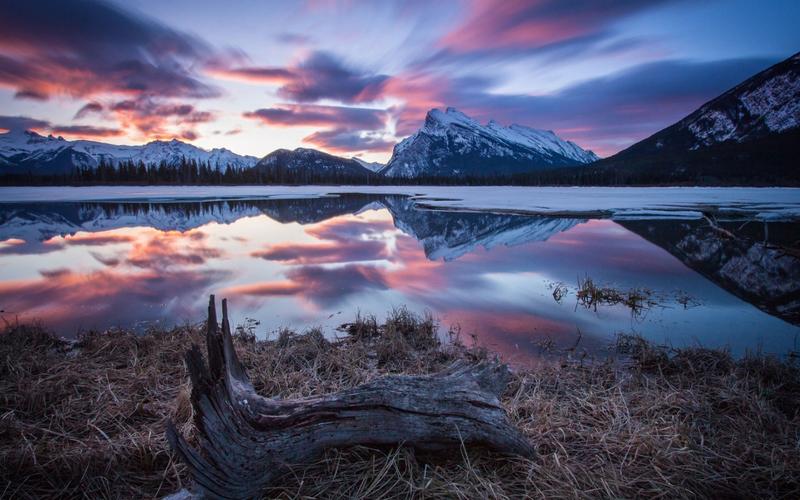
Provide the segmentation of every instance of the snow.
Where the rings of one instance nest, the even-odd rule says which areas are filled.
[[[67,148],[89,155],[99,162],[101,158],[111,162],[117,162],[131,160],[135,162],[141,161],[147,164],[158,164],[163,160],[170,164],[176,164],[183,158],[200,162],[207,162],[212,166],[220,166],[251,167],[259,160],[255,157],[238,155],[224,148],[216,148],[208,151],[177,140],[165,141],[153,141],[141,146],[118,145],[86,140],[69,141],[52,135],[46,137],[30,131],[12,131],[0,135],[0,156],[9,157],[23,152],[33,158],[45,159]]]
[[[800,126],[800,73],[795,62],[778,73],[762,78],[761,74],[755,76],[702,107],[682,121],[698,141],[690,149],[695,149],[730,140],[741,142],[752,138],[753,134],[780,133]]]
[[[163,200],[207,199],[216,200],[243,198],[311,198],[346,193],[381,194],[399,194],[412,196],[418,204],[429,208],[506,213],[556,215],[580,217],[593,216],[605,216],[613,218],[701,218],[703,211],[713,211],[730,218],[743,216],[765,220],[786,220],[800,218],[800,188],[711,188],[671,187],[667,188],[559,187],[524,187],[394,186],[155,186],[149,187],[111,186],[107,187],[0,187],[0,202]]]
[[[441,162],[455,156],[474,154],[484,158],[496,158],[500,161],[505,158],[527,161],[533,166],[581,163],[590,163],[599,159],[593,152],[584,150],[572,142],[561,139],[552,131],[535,129],[515,124],[506,128],[493,120],[483,126],[472,118],[453,108],[447,108],[444,112],[438,109],[430,110],[421,129],[396,145],[392,157],[382,173],[394,177],[412,177],[422,173],[431,173],[429,169],[441,166]]]
[[[458,125],[469,128],[482,128],[479,123],[465,114],[452,107],[448,107],[444,113],[438,109],[434,109],[430,110],[426,119],[425,126],[422,128],[427,132],[434,134],[441,133],[441,128],[453,125]]]
[[[442,236],[435,236],[424,239],[420,238],[426,250],[426,256],[432,260],[438,260],[453,261],[471,252],[479,246],[489,250],[495,247],[502,246],[509,247],[532,242],[547,241],[551,236],[565,231],[586,220],[569,218],[550,218],[544,219],[530,218],[530,223],[520,227],[502,230],[484,235],[465,234],[461,240],[452,243]]]
[[[780,132],[796,127],[800,124],[800,81],[796,74],[783,74],[775,77],[753,91],[744,93],[740,99],[745,108],[754,116],[764,116],[764,122],[771,132]]]
[[[365,168],[373,172],[377,172],[384,168],[386,165],[378,162],[368,162],[357,157],[353,157],[351,158]]]

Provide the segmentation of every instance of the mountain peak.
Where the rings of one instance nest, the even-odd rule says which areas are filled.
[[[392,158],[381,172],[389,176],[403,177],[432,176],[473,176],[506,175],[530,172],[538,169],[580,165],[597,160],[597,155],[561,138],[551,131],[544,131],[518,125],[505,127],[493,120],[484,126],[451,106],[444,111],[433,109],[428,112],[422,128],[396,145]]]
[[[470,117],[453,107],[447,107],[444,112],[436,108],[430,110],[426,116],[425,125],[430,128],[434,128],[447,127],[454,124],[462,126],[473,127],[480,127],[479,123]]]
[[[295,182],[299,181],[313,183],[325,178],[336,178],[348,181],[367,179],[374,173],[367,169],[354,159],[348,159],[329,154],[315,149],[299,147],[293,150],[281,149],[273,151],[260,160],[254,168],[264,175],[279,182]]]

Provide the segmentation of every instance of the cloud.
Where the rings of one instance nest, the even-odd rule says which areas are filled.
[[[389,289],[384,269],[366,265],[351,264],[343,267],[329,268],[318,266],[304,266],[288,271],[286,276],[292,281],[302,285],[306,297],[319,304],[330,305],[338,303],[346,299],[353,294],[369,290],[382,290]]]
[[[67,125],[65,126],[51,126],[49,130],[52,134],[59,135],[76,136],[86,138],[100,138],[115,137],[123,135],[124,133],[121,129],[104,127],[98,127],[86,125]]]
[[[229,68],[223,67],[213,68],[208,70],[209,74],[217,78],[252,83],[277,84],[286,84],[296,77],[293,72],[286,68],[254,67],[243,66]]]
[[[80,108],[78,112],[74,115],[74,119],[80,119],[85,117],[91,114],[98,113],[103,113],[104,109],[103,105],[97,102],[89,102]]]
[[[374,101],[381,95],[383,87],[388,77],[384,75],[363,74],[345,66],[342,62],[330,53],[318,51],[313,53],[293,70],[296,77],[278,90],[278,95],[285,98],[301,102],[313,102],[323,99],[332,99],[347,103],[361,103]]]
[[[322,240],[328,240],[342,242],[347,242],[357,239],[365,239],[370,240],[381,239],[384,233],[397,231],[394,224],[389,220],[368,220],[354,219],[347,217],[335,217],[313,225],[305,229],[306,234]]]
[[[251,112],[243,113],[244,117],[259,120],[266,124],[277,126],[306,126],[329,127],[343,127],[349,129],[375,129],[384,127],[387,117],[385,110],[366,108],[302,104],[283,104],[278,107],[270,108],[264,108]]]
[[[193,141],[199,138],[199,135],[195,132],[191,130],[186,130],[181,133],[181,138],[184,139],[188,141]]]
[[[24,90],[24,89],[16,92],[14,96],[15,99],[25,99],[41,101],[45,101],[49,98],[47,95],[37,91],[33,90]]]
[[[293,126],[318,127],[323,128],[304,138],[302,142],[336,153],[350,153],[358,151],[389,151],[394,144],[394,140],[384,139],[386,132],[386,123],[389,117],[387,111],[379,109],[338,106],[329,106],[310,104],[283,104],[278,107],[261,109],[243,114],[246,118],[255,119],[272,126]]]
[[[85,97],[106,93],[155,96],[200,98],[217,96],[221,91],[200,80],[197,70],[219,54],[198,38],[172,29],[157,22],[98,0],[64,0],[56,2],[44,0],[12,0],[4,3],[0,26],[0,84],[17,90],[21,96],[37,96],[41,98],[57,94]]]
[[[367,131],[351,131],[345,128],[337,128],[331,130],[317,131],[303,138],[304,142],[331,152],[342,154],[356,152],[390,152],[397,141],[390,138],[385,138],[384,134]]]
[[[16,116],[0,115],[0,129],[13,130],[30,130],[34,129],[38,130],[50,128],[50,124],[48,121],[22,116]]]
[[[450,77],[433,73],[416,73],[400,75],[388,83],[387,92],[407,102],[395,112],[398,135],[408,135],[420,126],[428,109],[447,105],[454,106],[482,121],[493,119],[506,124],[514,123],[554,130],[561,135],[601,154],[610,154],[648,136],[678,120],[704,103],[776,61],[757,58],[739,58],[713,61],[666,60],[641,64],[604,77],[589,79],[548,95],[500,94],[491,92],[492,81],[478,78]]]
[[[206,236],[204,233],[182,233],[175,231],[160,232],[143,242],[135,242],[130,251],[126,262],[131,265],[142,269],[166,270],[182,266],[197,266],[204,265],[208,259],[223,257],[223,250],[206,246],[203,242]]]
[[[363,261],[372,261],[388,259],[390,255],[388,244],[382,233],[396,230],[390,221],[364,221],[341,217],[336,217],[313,225],[305,229],[306,233],[319,241],[309,242],[282,242],[270,245],[263,249],[252,253],[252,256],[293,265],[344,263]]]
[[[351,153],[361,151],[389,151],[394,144],[393,140],[385,139],[387,121],[390,115],[383,109],[357,108],[342,106],[324,106],[316,104],[284,104],[279,107],[259,109],[255,111],[244,113],[244,117],[258,120],[268,125],[284,127],[318,127],[323,128],[303,138],[303,142],[334,153]]]
[[[386,290],[388,286],[384,270],[380,268],[358,264],[352,264],[341,267],[331,268],[319,266],[302,266],[289,270],[286,274],[287,280],[272,281],[240,285],[228,288],[224,292],[227,296],[238,295],[266,297],[299,296],[308,301],[324,306],[331,306],[346,300],[350,295],[369,290]]]
[[[98,127],[82,125],[56,125],[47,121],[24,116],[0,116],[0,129],[12,130],[15,131],[32,130],[59,135],[63,135],[75,137],[90,138],[116,137],[122,135],[123,131],[114,128]]]
[[[214,112],[198,110],[194,105],[183,103],[167,103],[151,98],[137,98],[115,102],[109,105],[108,109],[122,126],[126,128],[132,128],[151,138],[168,138],[178,136],[188,139],[197,137],[197,133],[192,129],[192,125],[211,122],[217,117]]]
[[[373,240],[359,240],[347,242],[334,242],[330,241],[307,243],[282,243],[271,245],[267,248],[253,253],[253,256],[272,261],[277,261],[287,264],[320,264],[380,260],[388,258],[387,246],[385,242]]]
[[[548,48],[563,49],[565,45],[585,46],[596,42],[598,35],[605,34],[607,26],[621,17],[665,3],[665,0],[644,1],[640,0],[616,0],[601,2],[590,0],[478,0],[472,2],[464,21],[442,37],[439,44],[446,52],[457,54],[466,53],[490,53],[502,50],[514,52]]]
[[[350,104],[373,102],[382,96],[384,86],[389,79],[387,75],[373,74],[348,67],[339,59],[329,52],[314,51],[305,59],[294,65],[287,67],[259,67],[249,66],[233,67],[223,63],[208,70],[211,75],[220,78],[247,82],[280,85],[277,94],[284,99],[297,102],[308,103],[328,99]]]
[[[136,272],[120,271],[112,267],[99,271],[81,273],[60,269],[43,272],[41,278],[0,282],[0,301],[7,310],[14,311],[27,320],[41,320],[65,335],[75,335],[79,329],[98,328],[128,324],[141,324],[146,321],[162,321],[174,322],[184,318],[194,318],[202,308],[195,298],[202,296],[224,279],[229,278],[229,272],[213,270],[143,270]]]

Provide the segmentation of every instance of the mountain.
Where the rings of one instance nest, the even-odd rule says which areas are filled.
[[[363,167],[375,173],[376,173],[385,168],[385,164],[377,162],[368,162],[356,157],[352,157],[351,159],[359,163]]]
[[[265,215],[282,223],[313,224],[343,215],[358,213],[366,209],[388,209],[396,227],[420,242],[428,259],[455,260],[481,246],[488,249],[498,246],[510,246],[546,240],[553,235],[569,229],[586,220],[573,218],[535,217],[505,214],[453,212],[416,209],[416,201],[405,196],[353,194],[343,194],[324,198],[166,202],[132,202],[26,203],[0,204],[0,240],[23,240],[27,245],[13,248],[5,252],[47,250],[42,244],[53,237],[72,235],[81,232],[95,233],[126,227],[150,227],[164,231],[188,231],[212,222],[230,224],[241,218]]]
[[[589,170],[602,169],[615,171],[620,178],[643,176],[651,176],[656,182],[755,183],[799,183],[800,175],[797,168],[797,146],[800,142],[800,52],[787,59],[759,73],[705,104],[678,122],[637,143],[623,151],[592,166]]]
[[[527,243],[545,241],[554,235],[568,230],[580,223],[586,222],[585,219],[554,217],[538,217],[482,212],[456,212],[432,210],[421,210],[416,207],[416,201],[409,197],[397,196],[386,196],[380,202],[391,214],[397,228],[416,239],[422,244],[426,257],[431,260],[452,261],[472,252],[480,246],[488,250],[500,246],[514,246]]]
[[[789,222],[773,222],[761,224],[744,224],[739,220],[724,221],[700,220],[671,221],[667,220],[628,220],[617,222],[622,226],[670,252],[688,267],[698,272],[726,290],[770,314],[795,324],[800,324],[800,254],[795,250],[797,243],[796,224]]]
[[[585,164],[599,159],[595,154],[557,136],[551,131],[538,130],[519,125],[504,127],[493,121],[484,126],[454,108],[448,108],[444,112],[434,109],[428,112],[422,128],[395,146],[392,157],[381,173],[389,177],[448,176],[487,176],[517,174],[536,170]]]
[[[304,148],[297,148],[293,150],[279,149],[262,158],[254,167],[268,182],[308,183],[321,182],[363,182],[375,176],[373,172],[362,166],[359,161],[343,158],[312,149]]]
[[[134,146],[118,145],[82,140],[70,141],[50,135],[46,137],[31,131],[11,131],[0,135],[0,167],[4,173],[22,173],[33,172],[41,175],[70,173],[75,167],[95,167],[103,160],[114,165],[124,161],[142,162],[149,165],[155,165],[163,161],[170,165],[177,165],[184,159],[205,163],[223,170],[229,166],[239,168],[249,168],[259,161],[255,157],[238,155],[224,148],[216,148],[208,151],[177,140],[165,141],[153,141],[144,145]]]

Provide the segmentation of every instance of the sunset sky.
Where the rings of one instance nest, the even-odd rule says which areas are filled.
[[[707,100],[753,74],[800,50],[800,1],[783,1],[485,0],[421,1],[254,1],[144,0],[120,2],[61,0],[0,0],[0,129],[27,128],[43,133],[129,144],[176,137],[204,148],[221,147],[260,157],[277,148],[313,147],[337,154],[387,161],[393,145],[419,127],[428,108],[454,106],[484,122],[490,119],[549,129],[605,157],[677,120]]]

